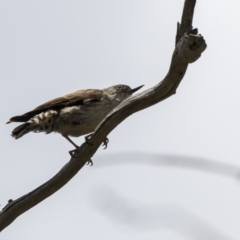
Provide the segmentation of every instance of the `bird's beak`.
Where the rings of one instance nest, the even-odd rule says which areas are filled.
[[[141,85],[141,86],[134,88],[130,90],[129,91],[130,94],[132,94],[137,91],[145,85]]]

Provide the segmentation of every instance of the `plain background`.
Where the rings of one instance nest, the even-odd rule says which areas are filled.
[[[85,239],[126,239],[203,240],[239,239],[240,235],[240,186],[236,174],[240,166],[239,127],[240,117],[239,72],[240,2],[236,0],[199,0],[196,6],[193,24],[205,38],[208,47],[199,60],[190,66],[175,95],[161,103],[129,117],[109,135],[110,142],[107,151],[100,148],[93,159],[94,163],[93,167],[85,166],[80,173],[58,192],[18,218],[0,234],[2,240]],[[5,125],[6,121],[11,117],[28,111],[48,100],[83,88],[102,88],[121,83],[135,87],[145,83],[145,89],[154,85],[164,77],[168,70],[174,46],[177,21],[181,21],[184,0],[159,1],[155,0],[72,0],[68,1],[56,0],[21,0],[1,0],[0,5],[0,70],[1,92],[0,96],[1,108],[0,123],[1,145],[0,190],[0,203],[3,208],[9,199],[15,199],[27,193],[46,181],[52,176],[70,159],[68,152],[73,147],[58,134],[29,134],[16,141],[9,136],[15,124]],[[186,164],[180,168],[172,164],[175,160]],[[214,164],[211,171],[205,171],[210,163]],[[73,139],[79,144],[83,143],[83,138]]]

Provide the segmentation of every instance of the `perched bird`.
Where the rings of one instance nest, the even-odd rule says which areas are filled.
[[[79,147],[69,138],[69,136],[78,137],[93,132],[99,123],[105,118],[107,114],[123,101],[135,92],[140,89],[143,85],[133,89],[126,85],[116,85],[103,89],[92,89],[80,90],[58,98],[49,101],[22,115],[12,117],[7,123],[16,122],[25,122],[14,129],[13,128],[12,135],[13,138],[17,139],[30,132],[44,132],[48,134],[52,132],[58,132],[72,144],[77,148]],[[105,148],[107,145],[108,139],[104,142]]]

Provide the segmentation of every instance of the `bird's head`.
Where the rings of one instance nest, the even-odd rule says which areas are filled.
[[[104,91],[108,96],[110,98],[113,100],[121,102],[128,97],[138,90],[144,86],[145,85],[142,85],[138,87],[131,89],[128,85],[118,84],[120,85],[115,85],[108,88],[104,89]]]

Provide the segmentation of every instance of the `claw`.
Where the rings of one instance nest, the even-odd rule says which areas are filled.
[[[77,150],[78,149],[74,149],[74,150],[69,151],[70,156],[73,158],[77,158],[79,155],[78,153],[77,157],[75,154]]]
[[[77,150],[78,149],[74,149],[74,150],[69,151],[70,156],[73,158],[77,158],[80,156],[78,155],[80,154],[76,155],[75,154]],[[86,164],[92,166],[93,166],[93,162],[90,158],[89,160],[87,160]]]
[[[102,149],[106,149],[109,142],[109,139],[106,137],[103,142],[102,145],[103,146],[105,147]]]
[[[91,138],[93,134],[88,134],[90,135],[85,136],[85,140],[87,144],[92,145],[94,145],[88,141],[91,139]]]
[[[93,166],[93,161],[90,159],[89,159],[86,164],[92,166]]]
[[[89,141],[93,135],[93,134],[94,133],[90,134],[86,136],[85,135],[85,140],[87,144],[92,145],[93,145],[93,144],[89,142]],[[109,139],[106,137],[103,142],[102,145],[103,147],[104,145],[104,149],[106,149],[109,142]]]

